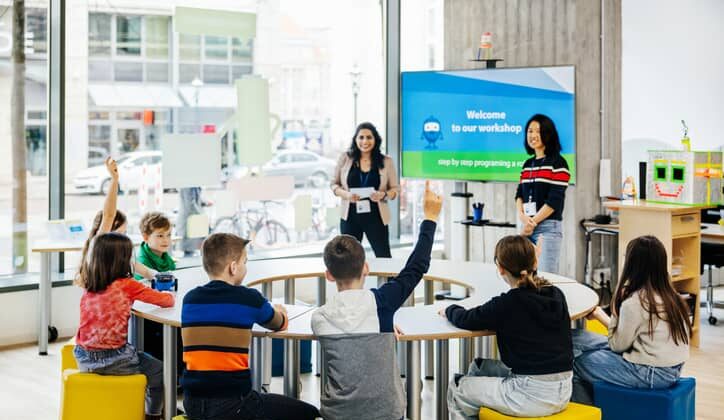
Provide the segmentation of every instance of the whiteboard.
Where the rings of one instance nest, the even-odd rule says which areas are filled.
[[[161,140],[161,148],[163,155],[162,168],[163,166],[162,176],[164,188],[178,188],[193,187],[216,186],[220,184],[221,174],[221,140],[214,134],[165,134]]]

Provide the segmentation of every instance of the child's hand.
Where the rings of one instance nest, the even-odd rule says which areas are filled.
[[[446,319],[447,319],[446,312],[446,308],[443,308],[438,311],[438,313],[439,315]]]
[[[428,179],[425,184],[425,188],[423,204],[424,212],[425,219],[437,222],[438,217],[442,207],[442,200],[441,196],[431,191],[429,181]]]
[[[109,157],[106,158],[105,163],[106,168],[108,172],[112,179],[117,180],[118,180],[119,174],[118,176],[118,171],[117,164],[115,160],[109,156]]]

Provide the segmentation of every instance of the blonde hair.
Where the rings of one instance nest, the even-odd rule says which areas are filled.
[[[514,278],[518,279],[518,287],[524,288],[539,289],[550,284],[547,280],[537,275],[537,260],[535,247],[529,239],[520,235],[511,235],[502,238],[497,244],[495,250],[495,257],[497,264],[510,273]]]

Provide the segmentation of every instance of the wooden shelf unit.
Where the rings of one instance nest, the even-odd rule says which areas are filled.
[[[623,266],[626,247],[631,240],[644,235],[651,235],[657,237],[664,245],[666,249],[669,270],[671,274],[673,264],[681,265],[681,274],[672,277],[672,281],[676,290],[682,293],[688,293],[697,297],[694,312],[691,346],[699,347],[700,341],[699,332],[701,291],[700,290],[700,253],[701,247],[700,210],[710,206],[691,206],[651,203],[644,200],[631,200],[629,201],[615,201],[603,203],[605,207],[619,212],[619,266],[619,276]]]

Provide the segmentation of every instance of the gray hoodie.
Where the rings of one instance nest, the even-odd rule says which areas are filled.
[[[421,224],[418,241],[403,270],[378,289],[364,290],[346,290],[335,295],[312,315],[312,330],[319,339],[322,349],[323,363],[327,376],[327,382],[321,397],[321,415],[328,420],[397,420],[403,418],[405,413],[405,394],[395,355],[395,338],[393,332],[393,315],[408,297],[428,269],[436,224],[427,220]]]

